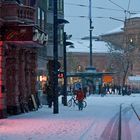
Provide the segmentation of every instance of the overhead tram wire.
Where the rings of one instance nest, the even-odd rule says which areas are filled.
[[[124,18],[122,17],[106,17],[99,16],[95,17],[92,17],[92,19],[107,19],[120,18]],[[84,18],[86,19],[87,17],[88,19],[88,16],[80,15],[82,16],[66,16],[64,17],[73,18],[82,18],[80,19]]]
[[[118,7],[124,11],[125,11],[125,9],[116,3],[111,0],[107,0]]]
[[[130,0],[129,0],[128,4],[127,11],[129,11],[130,5]],[[130,13],[129,16],[130,18]]]
[[[131,10],[131,12],[127,10],[125,10],[125,9],[114,2],[110,0],[107,0],[114,4],[118,7],[122,9],[118,9],[108,8],[98,6],[94,7],[92,5],[92,8],[102,10],[114,11],[119,12],[127,11],[128,13],[133,14],[140,13],[140,11]],[[65,3],[63,4],[69,5],[81,7],[86,8],[88,8],[88,6],[83,4],[67,3]]]
[[[122,12],[124,10],[114,9],[110,8],[98,7],[93,7],[93,6],[91,7],[95,9],[104,10],[115,11]],[[67,5],[77,6],[87,8],[89,7],[86,5],[81,4],[69,3],[64,3]]]
[[[133,14],[135,13],[130,12],[129,8],[130,6],[130,0],[129,0],[128,5],[127,11],[126,9],[125,9],[121,6],[111,0],[107,0],[110,2],[124,11],[125,17],[126,20],[127,18],[127,14],[130,14],[128,15]]]

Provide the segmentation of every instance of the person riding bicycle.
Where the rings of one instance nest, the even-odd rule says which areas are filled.
[[[81,88],[80,87],[76,94],[76,100],[78,100],[78,106],[79,110],[82,110],[83,108],[83,106],[84,94]]]

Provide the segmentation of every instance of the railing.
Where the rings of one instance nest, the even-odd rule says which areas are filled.
[[[34,21],[34,14],[35,10],[33,8],[25,6],[20,6],[18,9],[18,17],[21,19],[26,19],[29,20],[27,19]]]
[[[17,4],[19,3],[13,2],[9,2],[11,3],[5,2],[1,4],[0,8],[1,14],[0,12],[0,17],[2,17],[7,23],[7,21],[10,22],[34,22],[35,18],[35,9],[33,7],[22,5]]]
[[[1,4],[1,0],[0,3],[0,26],[2,23],[2,19],[1,16],[2,18],[2,13]]]

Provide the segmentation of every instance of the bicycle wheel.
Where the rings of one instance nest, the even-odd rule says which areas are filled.
[[[83,101],[83,108],[85,108],[87,106],[87,102],[85,101]]]
[[[67,106],[70,107],[72,106],[72,100],[71,99],[67,102]]]

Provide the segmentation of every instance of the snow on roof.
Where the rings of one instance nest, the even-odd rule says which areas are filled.
[[[116,33],[123,32],[123,29],[124,25],[122,25],[118,27],[110,31],[109,31],[103,35],[113,34]]]
[[[131,15],[129,19],[134,18],[138,18],[136,17],[140,18],[140,14],[133,14],[132,17]]]
[[[138,76],[130,76],[128,77],[128,81],[139,81],[140,83],[140,75],[136,75]]]
[[[122,23],[122,25],[104,34],[102,35],[107,35],[115,33],[123,32],[124,23],[123,25]],[[140,14],[135,14],[131,16],[127,19],[136,18],[140,18]]]
[[[72,42],[74,47],[67,47],[67,52],[79,52],[88,53],[90,51],[89,44],[90,44],[88,40],[70,40],[70,42]],[[109,51],[107,43],[103,41],[98,41],[92,40],[92,52],[95,53],[108,53]]]

